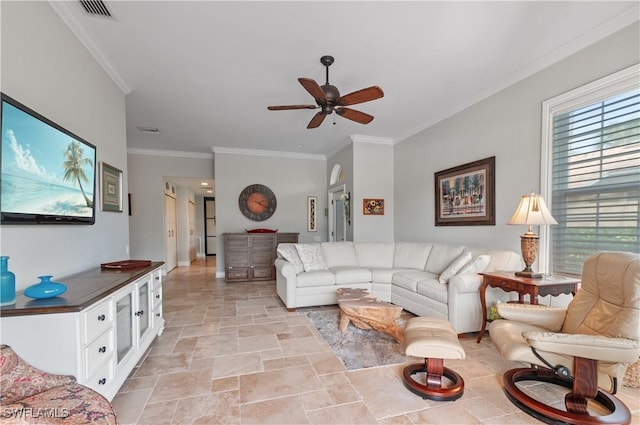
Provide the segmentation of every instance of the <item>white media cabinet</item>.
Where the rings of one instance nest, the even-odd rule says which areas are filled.
[[[0,342],[11,346],[16,353],[32,365],[47,372],[74,376],[78,382],[96,390],[111,401],[156,336],[160,335],[164,328],[162,309],[162,262],[154,262],[146,266],[119,270],[94,269],[65,278],[52,279],[67,284],[67,291],[60,296],[48,299],[35,300],[26,297],[21,293],[17,294],[16,304],[0,308]]]

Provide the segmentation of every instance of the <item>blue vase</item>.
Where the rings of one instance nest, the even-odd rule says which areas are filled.
[[[42,299],[51,298],[62,294],[66,291],[67,287],[63,283],[55,282],[51,282],[52,275],[46,275],[44,276],[39,276],[40,282],[25,289],[24,295],[28,297],[38,299]]]
[[[15,274],[8,270],[8,256],[0,256],[0,306],[10,305],[15,303]]]

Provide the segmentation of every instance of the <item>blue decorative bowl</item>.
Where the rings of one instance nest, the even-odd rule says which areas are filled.
[[[58,282],[51,282],[52,275],[46,275],[44,276],[39,276],[40,282],[29,287],[25,289],[24,294],[25,296],[36,299],[43,299],[55,297],[64,293],[67,289],[66,285],[62,283]]]

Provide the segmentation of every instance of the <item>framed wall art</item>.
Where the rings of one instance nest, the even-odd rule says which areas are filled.
[[[384,215],[384,199],[364,198],[363,201],[363,215]]]
[[[307,232],[317,232],[317,205],[318,199],[314,196],[307,196]]]
[[[123,178],[122,171],[101,161],[100,166],[101,207],[103,211],[122,212],[122,180]]]
[[[495,156],[443,170],[435,173],[435,226],[443,226],[495,225]]]

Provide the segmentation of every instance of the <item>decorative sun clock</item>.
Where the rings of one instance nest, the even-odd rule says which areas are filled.
[[[252,184],[243,189],[239,196],[239,208],[243,215],[252,220],[257,221],[263,221],[271,217],[275,212],[277,203],[275,194],[267,186],[260,184]]]

